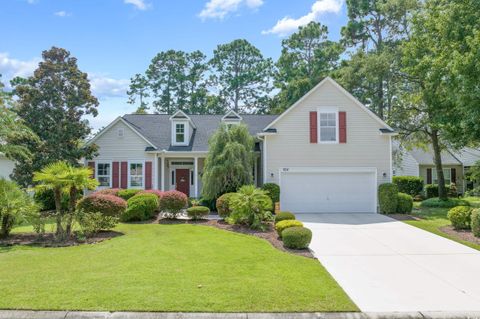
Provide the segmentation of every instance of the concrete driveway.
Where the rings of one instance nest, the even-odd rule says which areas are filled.
[[[298,214],[297,218],[305,223],[313,232],[311,247],[317,257],[362,311],[382,312],[399,311],[480,311],[480,252],[465,246],[379,214]]]

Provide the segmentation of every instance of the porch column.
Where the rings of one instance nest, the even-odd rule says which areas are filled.
[[[164,191],[165,191],[165,159],[163,153],[161,156],[161,190]]]
[[[157,189],[158,191],[158,177],[159,173],[158,168],[158,153],[155,153],[154,169],[155,173],[154,184],[154,189]]]
[[[198,157],[194,157],[194,197],[197,198],[198,198]]]

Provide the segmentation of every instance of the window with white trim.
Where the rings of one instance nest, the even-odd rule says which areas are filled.
[[[97,179],[99,183],[99,187],[111,187],[111,163],[109,162],[97,162],[97,170],[96,168],[97,175]]]
[[[144,184],[144,175],[143,166],[144,166],[143,162],[131,162],[129,165],[129,185],[134,188],[137,187],[142,188]]]
[[[337,112],[319,112],[319,128],[320,142],[333,142],[331,143],[337,142],[338,138]]]
[[[185,143],[185,124],[183,123],[176,123],[175,126],[175,142],[181,144],[181,143]]]
[[[451,169],[449,168],[445,168],[447,169],[443,169],[444,178],[445,182],[445,185],[450,185],[451,183]],[[438,184],[438,181],[437,172],[435,168],[432,168],[432,180],[433,184]]]

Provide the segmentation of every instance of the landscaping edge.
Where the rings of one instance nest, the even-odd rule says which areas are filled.
[[[444,312],[440,311],[402,312],[326,312],[304,313],[192,313],[170,312],[93,312],[71,311],[34,311],[0,310],[0,319],[111,319],[205,319],[219,319],[221,318],[232,319],[308,319],[312,318],[319,319],[459,319],[467,318],[471,319],[480,318],[480,312]]]

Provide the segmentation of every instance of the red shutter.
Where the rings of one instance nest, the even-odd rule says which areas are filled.
[[[112,165],[112,187],[115,188],[119,188],[119,162],[113,162]]]
[[[339,112],[339,142],[342,143],[346,143],[347,139],[346,112]]]
[[[317,114],[317,112],[310,112],[310,143],[317,143],[318,139]]]
[[[147,161],[146,163],[145,161],[145,189],[152,189],[152,163],[151,161]]]
[[[126,189],[128,186],[128,180],[127,182],[128,176],[128,162],[121,162],[121,188]]]
[[[457,184],[456,183],[456,170],[455,168],[451,168],[451,183]]]
[[[431,168],[427,168],[427,184],[432,184],[432,170]]]
[[[87,164],[90,169],[91,167],[92,173],[91,178],[95,178],[95,162],[91,161],[92,162],[88,162],[88,164]]]

